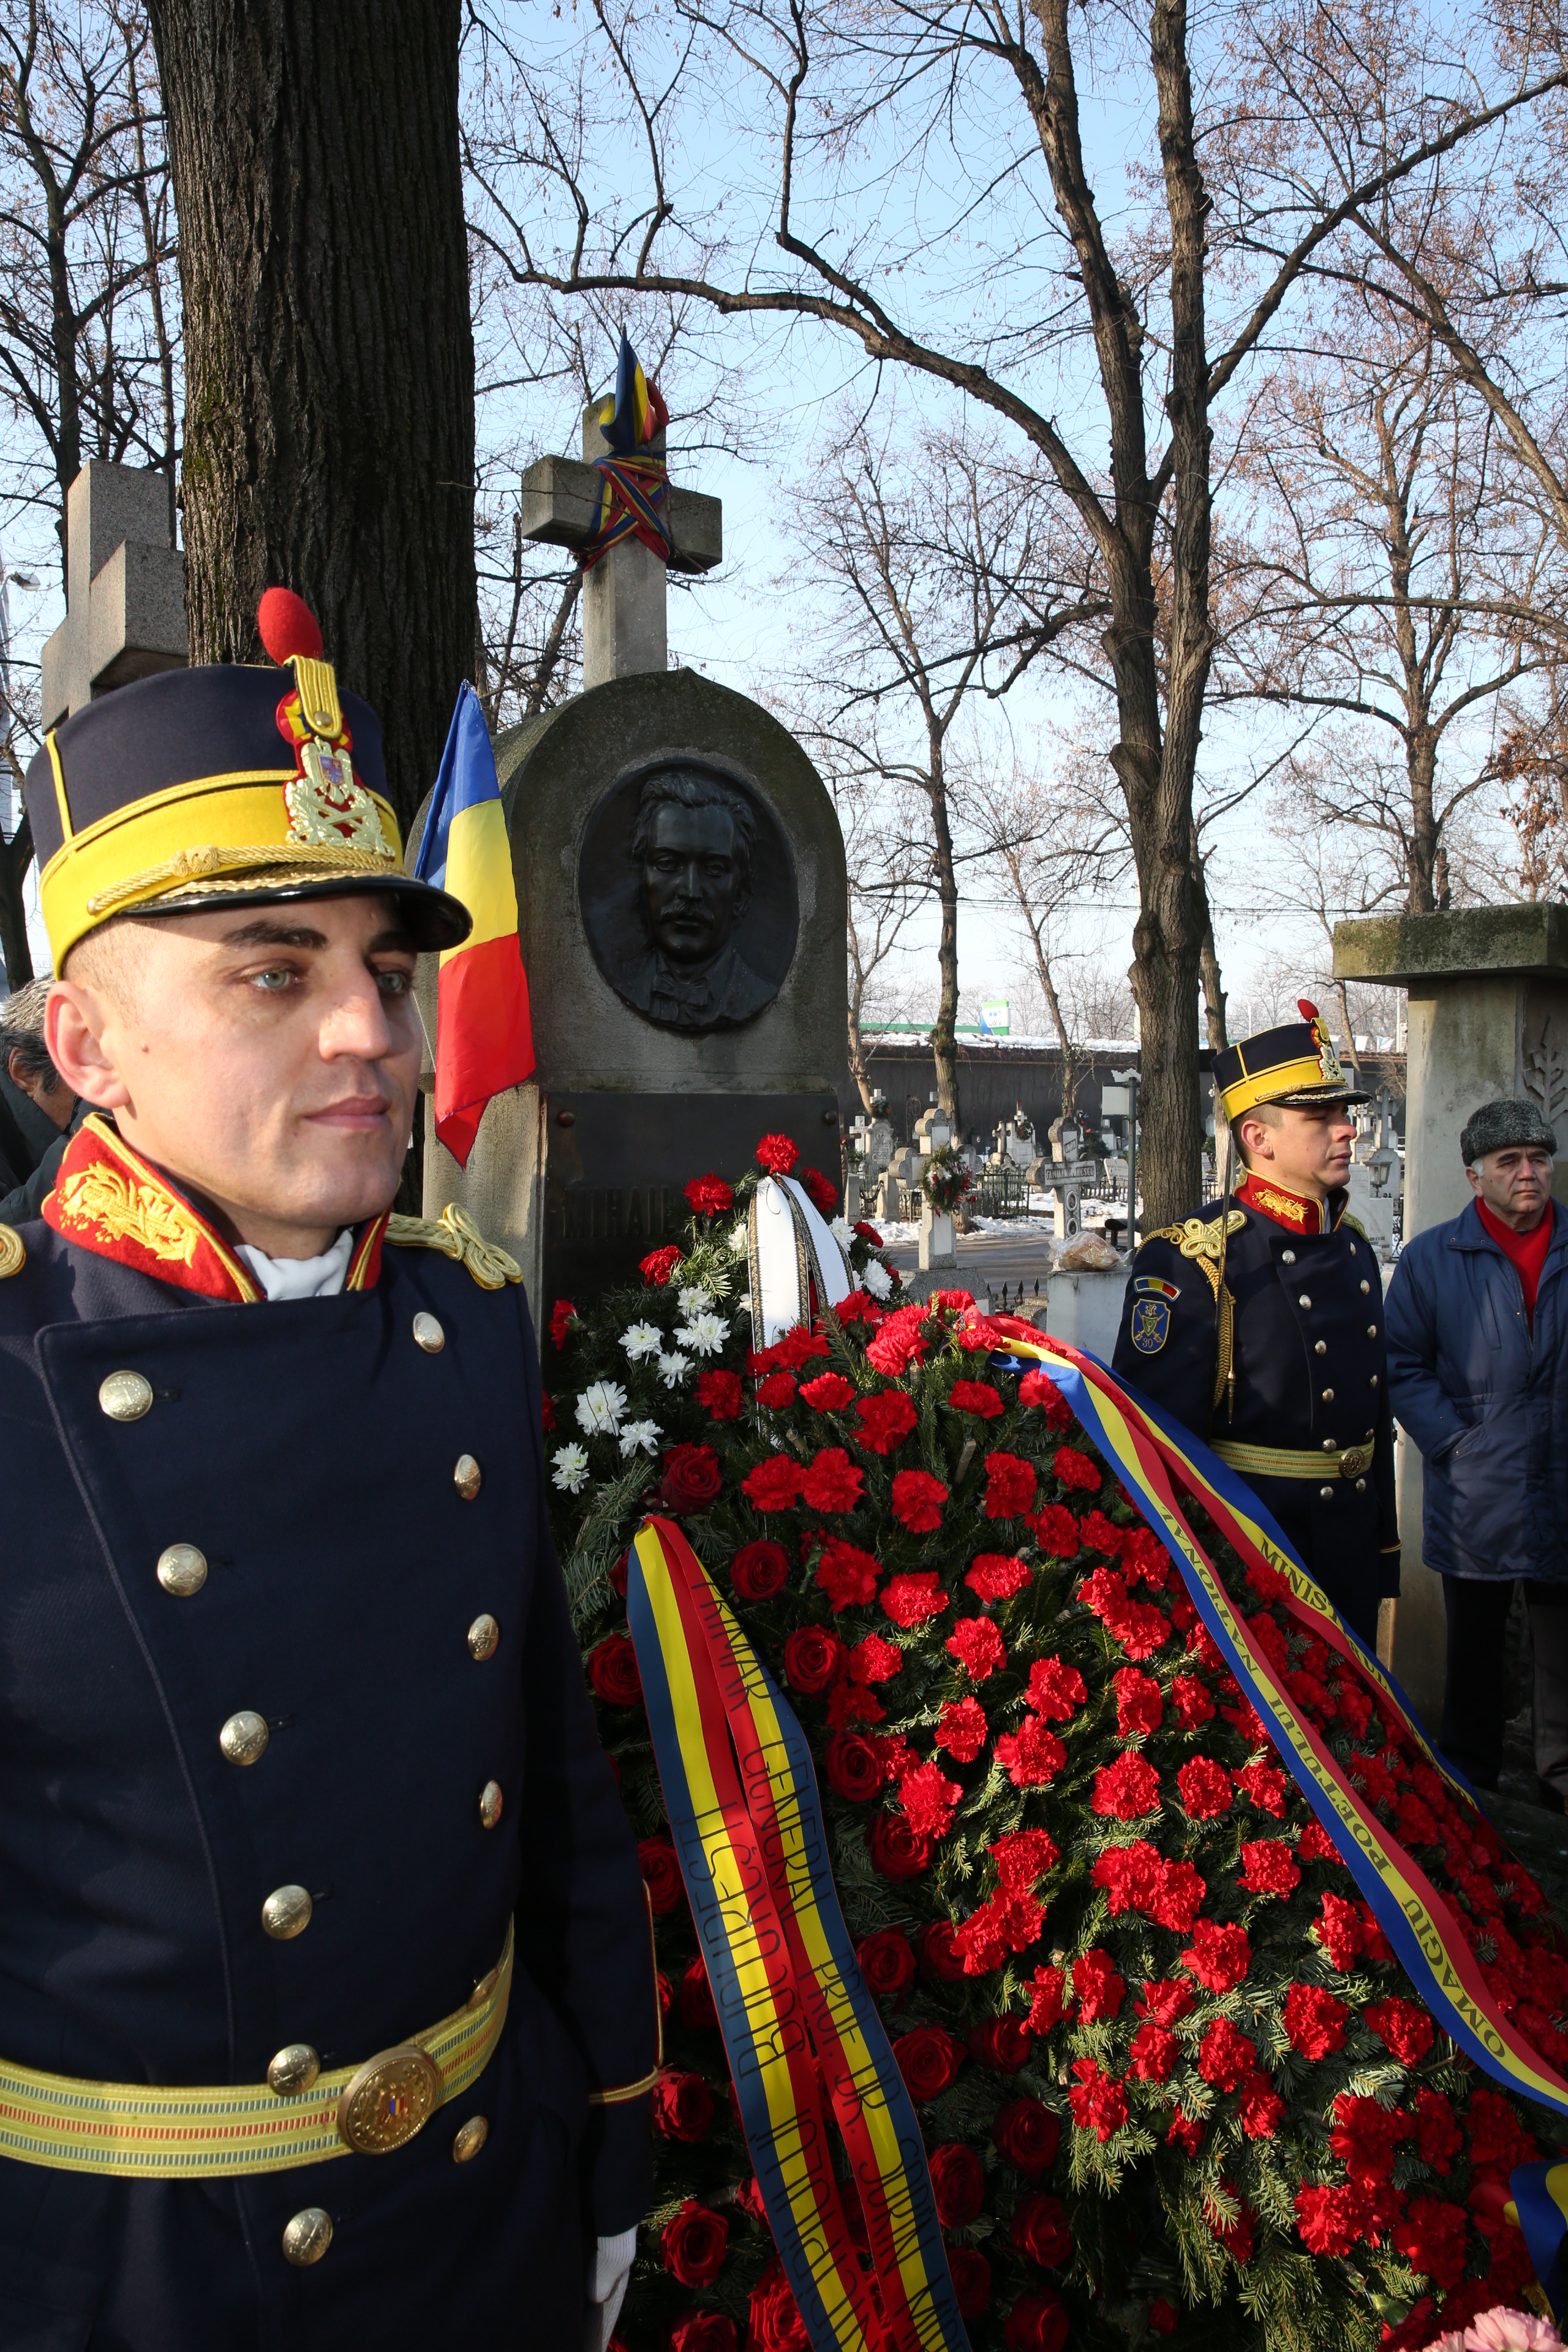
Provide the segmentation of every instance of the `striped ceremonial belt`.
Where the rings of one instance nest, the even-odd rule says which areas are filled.
[[[216,2177],[282,2171],[353,2153],[384,2153],[411,2138],[437,2108],[469,2087],[484,2069],[498,2042],[507,2012],[513,1963],[513,1930],[510,1922],[501,1959],[464,2007],[413,2040],[362,2063],[321,2074],[305,2092],[280,2097],[268,2084],[204,2087],[103,2084],[37,2072],[0,2062],[0,2155],[48,2168],[147,2179]]]
[[[1316,1451],[1260,1446],[1236,1441],[1211,1441],[1212,1450],[1226,1464],[1245,1477],[1270,1477],[1318,1482],[1335,1477],[1353,1479],[1363,1475],[1372,1465],[1375,1443],[1370,1437],[1363,1444],[1345,1447],[1323,1447]]]

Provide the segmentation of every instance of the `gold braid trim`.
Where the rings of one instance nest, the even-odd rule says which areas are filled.
[[[183,849],[160,864],[122,879],[87,899],[87,910],[92,916],[151,893],[163,894],[172,887],[237,871],[254,872],[275,867],[320,867],[333,871],[358,872],[392,871],[397,865],[394,856],[342,845],[311,845],[289,842],[260,845],[221,847],[211,844]]]
[[[1234,1417],[1234,1298],[1226,1286],[1218,1288],[1218,1323],[1215,1377],[1211,1405],[1211,1417],[1227,1387],[1231,1390],[1229,1417]]]
[[[1247,1221],[1243,1212],[1233,1208],[1224,1222],[1218,1218],[1206,1222],[1197,1217],[1190,1217],[1181,1224],[1163,1228],[1148,1236],[1146,1240],[1164,1240],[1177,1245],[1183,1256],[1201,1262],[1211,1259],[1217,1263],[1221,1255],[1225,1235],[1243,1230]]]
[[[455,1203],[449,1203],[438,1221],[393,1213],[388,1221],[384,1239],[391,1245],[432,1248],[464,1265],[474,1281],[482,1287],[493,1291],[523,1280],[521,1267],[511,1255],[487,1242],[466,1212]]]

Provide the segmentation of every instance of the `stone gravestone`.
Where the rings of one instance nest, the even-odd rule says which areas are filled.
[[[1334,932],[1334,977],[1404,986],[1408,996],[1404,1238],[1458,1215],[1471,1197],[1458,1145],[1462,1129],[1474,1109],[1487,1100],[1510,1095],[1531,1097],[1558,1129],[1561,1147],[1553,1189],[1568,1202],[1568,907],[1542,903],[1341,921]],[[1446,1626],[1440,1580],[1421,1560],[1421,1456],[1402,1436],[1398,1447],[1398,1502],[1401,1544],[1401,1595],[1393,1607],[1393,1631],[1378,1644],[1430,1728],[1440,1719],[1445,1674]]]
[[[41,664],[42,722],[47,730],[107,690],[171,667],[185,666],[188,656],[183,554],[168,544],[168,482],[165,475],[90,459],[71,483],[67,502],[68,613],[44,646]]]
[[[557,1297],[587,1297],[616,1282],[636,1281],[638,1260],[686,1230],[685,1181],[710,1171],[732,1180],[746,1170],[763,1133],[787,1133],[808,1165],[838,1181],[837,1091],[846,1054],[846,880],[842,841],[831,798],[800,744],[761,706],[690,671],[666,668],[665,567],[637,540],[623,540],[587,573],[584,692],[501,736],[496,745],[538,1059],[532,1081],[489,1104],[465,1172],[427,1130],[424,1197],[430,1214],[455,1200],[521,1263],[534,1316],[543,1325]],[[557,544],[583,546],[596,521],[598,477],[585,465],[552,458],[525,476],[524,530]],[[702,570],[719,559],[720,503],[670,490],[672,560]],[[434,968],[422,982],[426,1022],[434,1034]]]

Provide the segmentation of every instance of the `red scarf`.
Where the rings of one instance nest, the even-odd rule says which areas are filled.
[[[1500,1246],[1519,1274],[1528,1318],[1531,1332],[1540,1276],[1554,1234],[1555,1221],[1551,1200],[1537,1225],[1528,1233],[1520,1233],[1503,1223],[1478,1195],[1477,1205],[1482,1227]]]

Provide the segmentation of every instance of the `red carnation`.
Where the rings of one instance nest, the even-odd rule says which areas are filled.
[[[883,1239],[879,1232],[868,1221],[858,1220],[853,1229],[855,1236],[867,1242],[875,1251],[883,1248]]]
[[[944,2229],[965,2228],[978,2217],[984,2200],[984,2174],[980,2159],[972,2147],[962,2142],[947,2142],[930,2152],[929,2166],[938,2221]]]
[[[789,1138],[782,1134],[767,1134],[759,1140],[755,1152],[756,1160],[766,1171],[779,1176],[788,1175],[800,1157],[798,1149]]]
[[[831,1217],[839,1200],[837,1188],[819,1171],[814,1168],[807,1168],[799,1180],[812,1204],[824,1218]]]
[[[914,1980],[916,1969],[915,1955],[906,1935],[899,1928],[887,1928],[872,1932],[857,1948],[857,1957],[867,1982],[874,1993],[887,1999],[905,1992]]]
[[[1087,1696],[1087,1686],[1079,1671],[1055,1654],[1036,1661],[1031,1667],[1026,1695],[1029,1703],[1047,1721],[1066,1721]]]
[[[1037,1716],[1026,1715],[1017,1733],[1002,1736],[995,1743],[995,1756],[1017,1788],[1046,1785],[1061,1770],[1068,1755],[1062,1741],[1048,1730]]]
[[[710,2285],[724,2263],[729,2232],[727,2220],[689,2198],[664,2229],[659,2239],[665,2269],[680,2284],[690,2288]]]
[[[1069,1408],[1057,1385],[1041,1370],[1029,1370],[1020,1379],[1018,1390],[1019,1402],[1027,1407],[1044,1408],[1048,1428],[1064,1429],[1070,1425],[1072,1417]]]
[[[1037,1966],[1030,1983],[1031,2005],[1027,2022],[1031,2032],[1037,2036],[1048,2033],[1065,2014],[1066,1996],[1066,1976],[1062,1968],[1054,1966]]]
[[[639,1262],[639,1270],[647,1286],[667,1286],[674,1269],[682,1263],[682,1253],[678,1245],[668,1244],[652,1252]]]
[[[1029,2053],[1031,2032],[1026,2021],[1008,2017],[995,2017],[972,2029],[967,2038],[968,2053],[978,2063],[998,2073],[1014,2074],[1026,2063]]]
[[[554,1402],[549,1392],[542,1391],[541,1402],[541,1419],[542,1430],[547,1433],[555,1431],[557,1424]]]
[[[1251,1951],[1245,1929],[1237,1925],[1225,1925],[1201,1918],[1194,1927],[1193,1946],[1180,1953],[1180,1961],[1207,1990],[1224,1994],[1245,1979],[1251,1964]]]
[[[734,1204],[731,1187],[710,1171],[707,1175],[689,1181],[684,1188],[685,1195],[696,1214],[707,1216],[727,1213]]]
[[[865,1685],[884,1682],[892,1678],[901,1670],[903,1661],[901,1650],[877,1633],[865,1636],[847,1653],[847,1667],[851,1681]]]
[[[964,1579],[966,1585],[982,1600],[1005,1600],[1026,1587],[1031,1580],[1031,1570],[1018,1557],[994,1553],[977,1555]]]
[[[1000,1633],[992,1620],[984,1617],[961,1618],[943,1647],[958,1661],[974,1682],[981,1682],[1006,1663],[1006,1651]]]
[[[784,1589],[788,1576],[788,1557],[781,1544],[765,1539],[756,1539],[739,1548],[731,1563],[731,1580],[736,1594],[744,1599],[757,1601],[772,1598]]]
[[[1151,1733],[1159,1727],[1163,1715],[1163,1701],[1159,1683],[1135,1667],[1131,1666],[1121,1668],[1112,1679],[1118,1704],[1118,1732],[1124,1738],[1137,1732]]]
[[[870,1741],[860,1734],[839,1731],[829,1737],[824,1753],[824,1764],[829,1785],[836,1792],[855,1802],[867,1803],[880,1791],[884,1777],[880,1758]]]
[[[1457,2287],[1466,2273],[1468,2247],[1467,2220],[1464,2209],[1431,2197],[1414,2197],[1393,2232],[1393,2245],[1410,2261],[1413,2268],[1428,2275],[1438,2287],[1446,2290]]]
[[[650,1908],[656,1916],[668,1915],[676,1909],[684,1897],[684,1887],[673,1843],[668,1839],[655,1837],[638,1842],[637,1853],[640,1872],[647,1890]]]
[[[1203,2079],[1222,2092],[1233,2091],[1257,2070],[1257,2051],[1254,2043],[1229,2019],[1220,2018],[1208,2027],[1202,2038],[1198,2056],[1198,2070]]]
[[[1028,1522],[1039,1549],[1051,1557],[1070,1559],[1082,1549],[1079,1522],[1072,1511],[1063,1505],[1049,1503],[1028,1516]]]
[[[1139,2079],[1157,2083],[1166,2081],[1173,2068],[1179,2047],[1175,2034],[1151,2021],[1146,2021],[1138,2027],[1130,2046],[1131,2074]]]
[[[569,1330],[578,1321],[577,1311],[571,1300],[558,1299],[552,1307],[550,1320],[550,1334],[552,1341],[557,1349],[563,1347]]]
[[[609,1635],[596,1644],[587,1659],[588,1676],[596,1696],[606,1704],[624,1706],[639,1703],[642,1692],[635,1648],[631,1641],[624,1635]]]
[[[696,1403],[710,1412],[715,1420],[733,1420],[740,1416],[743,1400],[742,1384],[739,1374],[726,1370],[710,1370],[700,1374],[695,1390]]]
[[[842,1410],[854,1397],[855,1392],[852,1383],[838,1373],[828,1371],[802,1385],[799,1392],[802,1400],[816,1412],[825,1412]]]
[[[883,1812],[876,1815],[867,1827],[866,1841],[873,1868],[894,1884],[909,1882],[923,1874],[931,1861],[932,1843],[930,1837],[916,1832],[905,1814]]]
[[[880,1606],[892,1622],[906,1629],[942,1615],[952,1604],[935,1572],[905,1572],[891,1577],[880,1594]]]
[[[787,1410],[795,1402],[797,1392],[796,1382],[789,1371],[776,1370],[759,1381],[756,1391],[756,1401],[767,1410],[776,1412]]]
[[[950,1492],[943,1483],[922,1470],[908,1470],[896,1473],[892,1483],[891,1498],[894,1516],[910,1532],[921,1533],[935,1529],[941,1525],[942,1506]]]
[[[795,1507],[802,1484],[802,1469],[792,1454],[779,1453],[767,1457],[750,1471],[742,1483],[742,1490],[756,1510],[763,1513],[788,1509]]]
[[[951,2086],[965,2056],[964,2047],[941,2026],[927,2024],[915,2027],[892,2042],[892,2052],[912,2099],[919,2105],[931,2101]]]
[[[842,1446],[820,1450],[805,1468],[802,1480],[803,1498],[811,1508],[823,1513],[847,1513],[852,1511],[860,1500],[864,1473],[851,1462]]]
[[[1019,2097],[1006,2102],[997,2112],[992,2123],[992,2140],[1004,2159],[1030,2178],[1039,2178],[1053,2163],[1059,2144],[1060,2127],[1058,2118],[1033,2097]]]
[[[1324,1988],[1297,1982],[1288,1989],[1283,2006],[1283,2021],[1287,2036],[1294,2047],[1310,2060],[1319,2060],[1342,2048],[1350,2012],[1346,2005]]]
[[[1081,1537],[1085,1545],[1109,1557],[1120,1557],[1130,1530],[1123,1529],[1113,1522],[1097,1507],[1087,1511],[1080,1523]]]
[[[1215,2211],[1206,2211],[1205,2215],[1212,2236],[1232,2254],[1240,2266],[1250,2262],[1255,2243],[1256,2218],[1245,2199],[1238,2196],[1232,2183],[1226,2179],[1220,2184],[1224,2193],[1237,2202],[1239,2210],[1234,2220],[1224,2220]]]
[[[692,2144],[702,2139],[712,2119],[715,2103],[707,2083],[697,2074],[668,2068],[660,2074],[653,2092],[651,2104],[653,2126],[665,2137]]]
[[[836,1633],[814,1625],[796,1628],[786,1639],[784,1654],[784,1674],[792,1687],[806,1696],[815,1696],[826,1687],[839,1672],[844,1657],[844,1646]]]
[[[1300,2237],[1309,2252],[1318,2255],[1342,2256],[1352,2252],[1361,2234],[1364,2203],[1359,2192],[1344,2185],[1305,2186],[1298,2191],[1294,2200]]]
[[[1134,2004],[1135,2014],[1166,2027],[1173,2026],[1192,2011],[1195,2002],[1191,1988],[1184,1979],[1146,1979]]]
[[[987,1485],[984,1498],[985,1515],[992,1519],[1017,1517],[1026,1511],[1034,1502],[1037,1482],[1033,1465],[1014,1454],[997,1452],[986,1454]]]
[[[1103,2144],[1127,2121],[1127,2102],[1121,2084],[1100,2070],[1092,2058],[1076,2060],[1071,2070],[1078,2086],[1068,2090],[1068,2104],[1079,2128],[1092,2128]]]
[[[1123,1820],[1137,1819],[1157,1809],[1159,1799],[1159,1775],[1142,1754],[1128,1752],[1097,1772],[1090,1801],[1092,1812]]]
[[[966,2320],[982,2316],[989,2305],[991,2290],[991,2272],[989,2263],[977,2247],[963,2243],[947,2248],[948,2265],[960,2316]]]
[[[1098,1492],[1101,1483],[1101,1475],[1089,1456],[1077,1449],[1064,1446],[1058,1449],[1053,1465],[1053,1473],[1058,1482],[1068,1488],[1088,1492]]]
[[[893,1451],[916,1426],[917,1413],[910,1398],[901,1391],[886,1391],[860,1398],[855,1409],[861,1426],[856,1440],[868,1452],[884,1455]]]
[[[1067,2307],[1049,2288],[1029,2291],[1020,2297],[1008,2315],[1004,2331],[1007,2352],[1063,2352],[1070,2336]]]
[[[917,1839],[937,1840],[947,1833],[957,1803],[963,1795],[962,1786],[949,1780],[933,1759],[906,1769],[898,1785],[904,1815]]]
[[[875,1597],[879,1566],[874,1556],[837,1538],[829,1538],[825,1543],[815,1578],[834,1611],[868,1603]]]
[[[1463,2135],[1449,2101],[1441,2094],[1425,2085],[1416,2091],[1412,2109],[1412,2135],[1419,2158],[1439,2174],[1447,2174],[1453,2158],[1464,2145]]]
[[[1237,1884],[1251,1893],[1281,1896],[1289,1895],[1300,1884],[1300,1873],[1289,1845],[1280,1840],[1245,1841],[1240,1848],[1244,1868]]]
[[[1189,1759],[1177,1770],[1177,1785],[1184,1809],[1193,1820],[1207,1820],[1229,1809],[1234,1792],[1229,1773],[1215,1759],[1202,1756]]]
[[[1276,1768],[1261,1762],[1255,1762],[1235,1773],[1236,1783],[1256,1806],[1277,1818],[1284,1817],[1287,1785],[1284,1774]]]
[[[1088,2023],[1116,2017],[1120,2011],[1125,1990],[1124,1979],[1117,1973],[1108,1952],[1097,1948],[1079,1957],[1073,1963],[1072,1980],[1081,2021]]]
[[[1213,1700],[1200,1680],[1194,1675],[1183,1673],[1173,1678],[1171,1695],[1182,1728],[1192,1731],[1213,1717],[1215,1711]]]
[[[1038,2194],[1026,2200],[1015,2212],[1010,2232],[1011,2243],[1016,2251],[1042,2267],[1058,2267],[1068,2260],[1073,2249],[1073,2238],[1061,2199],[1051,2194]]]
[[[1417,2063],[1432,2048],[1436,2030],[1430,2015],[1417,2004],[1394,1996],[1368,2008],[1363,2012],[1367,2023],[1400,2062],[1408,2066]]]
[[[946,1703],[933,1735],[934,1744],[961,1762],[971,1762],[980,1754],[988,1735],[988,1725],[984,1710],[973,1697],[966,1697],[963,1701]]]
[[[1392,2178],[1397,2145],[1411,2134],[1410,2119],[1398,2109],[1385,2109],[1372,2096],[1343,2093],[1333,2103],[1334,2127],[1329,2141],[1333,2153],[1342,2159],[1352,2180],[1373,2185]]]
[[[1356,1905],[1326,1891],[1322,1896],[1321,1916],[1316,1925],[1316,1932],[1334,1968],[1343,1973],[1350,1969],[1363,1945],[1362,1925]]]
[[[926,1346],[921,1336],[921,1327],[929,1318],[925,1306],[912,1305],[889,1313],[867,1350],[868,1360],[874,1369],[894,1379],[905,1373],[912,1363],[923,1360]]]
[[[946,1401],[952,1409],[988,1419],[1001,1416],[1005,1410],[1004,1402],[997,1391],[988,1383],[970,1381],[959,1381],[954,1383]]]

